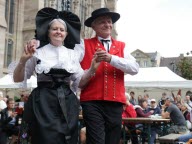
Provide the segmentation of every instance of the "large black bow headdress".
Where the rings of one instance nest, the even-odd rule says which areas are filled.
[[[73,49],[75,45],[80,43],[80,36],[81,24],[79,19],[77,15],[73,14],[72,12],[66,11],[58,11],[52,8],[44,8],[40,10],[39,10],[36,16],[36,39],[40,40],[41,47],[49,43],[48,34],[49,23],[54,19],[60,18],[61,19],[65,22],[67,26],[67,30],[68,34],[64,41],[64,46],[68,48]]]

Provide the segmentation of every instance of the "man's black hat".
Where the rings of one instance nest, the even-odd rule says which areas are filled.
[[[66,37],[64,41],[64,46],[68,48],[73,49],[75,45],[80,43],[80,36],[81,24],[78,16],[68,11],[58,11],[52,8],[47,8],[49,7],[39,10],[36,16],[36,39],[40,40],[41,47],[49,43],[48,35],[49,23],[53,20],[59,18],[57,19],[61,19],[66,23],[68,35]]]
[[[86,25],[84,26],[91,27],[91,23],[97,18],[101,16],[103,16],[107,15],[111,17],[112,21],[112,23],[114,23],[120,18],[120,14],[115,12],[110,12],[108,8],[98,8],[100,9],[96,9],[96,10],[92,12],[91,17],[89,17],[89,18],[85,20],[84,24]]]

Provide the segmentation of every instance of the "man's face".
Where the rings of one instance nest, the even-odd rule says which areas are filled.
[[[186,97],[186,101],[190,101],[190,96],[187,95]]]
[[[12,109],[15,107],[15,102],[13,101],[9,101],[8,106],[11,110]]]
[[[151,106],[153,109],[156,105],[156,102],[155,101],[151,101]]]
[[[165,106],[169,106],[170,102],[167,98],[165,101]]]
[[[99,36],[103,38],[106,38],[110,36],[111,35],[112,27],[112,22],[111,17],[107,16],[100,16],[102,17],[98,17],[92,24],[92,27],[94,31],[95,31],[97,36]]]

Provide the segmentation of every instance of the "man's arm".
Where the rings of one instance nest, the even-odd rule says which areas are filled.
[[[162,118],[166,118],[164,119],[169,118],[170,118],[170,113],[164,110],[166,109],[162,108],[162,110],[161,114]]]
[[[136,60],[129,52],[128,48],[125,47],[124,50],[124,58],[113,55],[112,55],[111,59],[110,64],[115,67],[128,74],[134,75],[138,73],[139,69],[139,65],[136,61]]]

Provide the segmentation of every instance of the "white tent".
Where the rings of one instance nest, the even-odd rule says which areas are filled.
[[[16,83],[14,82],[11,74],[8,74],[4,76],[5,77],[0,78],[0,88],[22,88],[22,83]],[[32,77],[28,80],[27,81],[27,88],[33,88],[37,87],[37,80],[35,76],[30,76]]]
[[[131,75],[125,75],[125,86],[128,88],[178,88],[192,88],[192,82],[191,80],[187,80],[179,76],[172,72],[169,68],[165,67],[152,67],[148,68],[141,68],[139,69],[139,73],[133,76]]]

